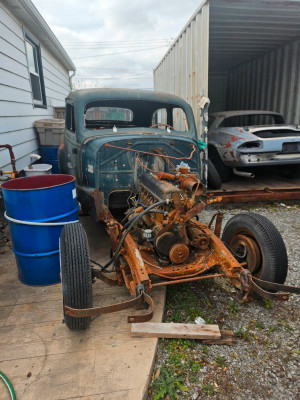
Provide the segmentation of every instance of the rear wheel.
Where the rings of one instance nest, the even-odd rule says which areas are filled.
[[[210,159],[208,159],[208,187],[212,189],[218,189],[221,187],[222,183],[221,178],[219,174],[214,165]]]
[[[290,178],[295,178],[300,176],[300,167],[299,165],[295,165],[291,164],[293,165],[285,165],[279,166],[277,167],[279,172],[283,177]]]
[[[74,308],[83,309],[92,307],[92,279],[88,243],[86,234],[81,224],[79,222],[65,225],[62,231],[60,239],[61,269],[62,290],[63,298],[63,305]],[[70,330],[80,330],[89,328],[91,317],[78,318],[70,316],[64,313],[64,319],[66,324]]]
[[[285,245],[279,232],[272,222],[265,217],[258,214],[249,212],[236,215],[227,222],[223,232],[222,239],[236,255],[239,262],[247,262],[246,268],[251,272],[253,276],[258,277],[263,280],[275,283],[284,284],[287,275],[288,263]]]
[[[221,178],[221,181],[224,182],[228,181],[231,175],[231,168],[225,165],[215,147],[209,146],[208,150],[208,154],[209,158],[215,167]]]

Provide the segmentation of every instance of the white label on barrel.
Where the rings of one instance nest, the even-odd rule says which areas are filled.
[[[76,191],[75,187],[72,191],[72,194],[73,198],[76,198]]]
[[[88,172],[93,173],[93,166],[89,164],[88,165]]]

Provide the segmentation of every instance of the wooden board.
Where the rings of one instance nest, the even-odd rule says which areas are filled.
[[[207,325],[205,324],[201,325],[193,324],[171,323],[165,323],[148,322],[144,323],[133,323],[131,326],[131,332],[132,336],[146,337],[157,338],[175,338],[198,339],[221,339],[220,331],[218,325]]]
[[[221,338],[219,339],[207,339],[202,341],[203,344],[210,345],[232,345],[236,344],[236,340],[232,331],[222,330],[220,331],[221,335]]]
[[[69,331],[63,321],[61,288],[59,284],[45,287],[32,287],[21,284],[17,279],[17,270],[13,253],[10,251],[0,255],[0,370],[8,376],[15,390],[17,399],[28,400],[65,400],[69,399],[92,400],[109,399],[130,400],[145,399],[148,394],[148,384],[151,376],[158,340],[154,338],[131,338],[130,326],[127,322],[127,315],[138,314],[143,310],[126,310],[116,313],[103,315],[93,321],[89,329],[77,332]],[[91,256],[103,263],[109,255],[109,242],[102,227],[86,216],[82,221],[85,225],[90,243]],[[93,300],[95,306],[113,304],[130,298],[128,291],[125,287],[111,287],[98,280],[93,286]],[[151,293],[155,306],[154,322],[161,321],[164,308],[165,288],[156,288]],[[0,400],[7,400],[9,394],[0,381]]]

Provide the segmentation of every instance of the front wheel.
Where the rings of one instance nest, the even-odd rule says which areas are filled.
[[[223,232],[222,239],[228,246],[236,256],[239,262],[246,262],[246,267],[254,276],[266,281],[282,284],[284,283],[287,275],[288,263],[286,248],[280,233],[271,221],[265,217],[255,213],[250,212],[236,215],[229,220],[226,225]]]
[[[92,279],[88,243],[86,234],[81,224],[77,222],[70,224],[66,224],[63,229],[60,238],[60,255],[61,273],[63,302],[63,306],[67,306],[80,309],[90,308],[93,306],[92,299]],[[82,330],[89,327],[91,319],[90,317],[72,317],[64,313],[64,319],[66,324],[70,330]]]

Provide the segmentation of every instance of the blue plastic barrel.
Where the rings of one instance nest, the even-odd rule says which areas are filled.
[[[41,160],[44,163],[52,165],[52,174],[59,174],[58,155],[58,146],[40,146],[40,150]]]
[[[6,217],[8,221],[12,237],[13,247],[17,263],[19,280],[28,285],[48,285],[60,282],[59,239],[64,223],[78,221],[78,206],[76,198],[75,177],[68,175],[40,175],[31,177],[20,178],[6,182],[1,185],[6,211]]]

